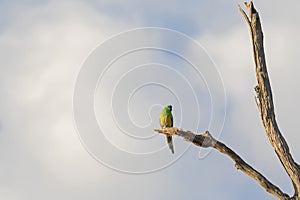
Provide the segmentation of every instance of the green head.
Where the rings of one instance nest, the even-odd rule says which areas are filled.
[[[167,111],[171,112],[172,110],[172,105],[168,105],[164,107],[164,110]]]

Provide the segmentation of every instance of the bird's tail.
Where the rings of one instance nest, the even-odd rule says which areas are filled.
[[[167,136],[167,141],[169,148],[174,155],[174,148],[172,138],[172,136],[168,136],[167,134],[166,138]]]

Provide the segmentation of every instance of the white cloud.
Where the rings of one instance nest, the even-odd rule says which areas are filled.
[[[111,35],[129,26],[120,21],[109,18],[82,2],[50,2],[46,4],[30,7],[25,5],[19,6],[14,10],[15,16],[1,33],[0,38],[1,50],[1,87],[2,103],[0,108],[1,112],[1,159],[6,164],[0,169],[3,173],[1,184],[1,199],[37,199],[39,195],[46,195],[52,192],[48,189],[60,187],[64,188],[83,187],[89,182],[94,183],[98,181],[100,177],[109,180],[97,162],[90,157],[81,145],[74,127],[72,112],[72,100],[73,86],[82,63],[95,46],[106,39]],[[63,195],[63,190],[56,193]],[[35,187],[36,194],[32,193]]]
[[[35,5],[18,4],[11,7],[11,18],[0,33],[0,90],[1,94],[0,117],[0,160],[4,164],[0,166],[0,198],[5,199],[82,199],[86,198],[93,199],[115,199],[120,197],[135,199],[157,199],[162,196],[166,199],[181,199],[189,195],[194,199],[198,199],[200,190],[202,196],[227,199],[241,199],[241,194],[235,192],[238,186],[240,193],[251,192],[251,197],[271,197],[248,177],[235,170],[231,161],[222,155],[214,153],[202,160],[197,159],[198,149],[193,147],[177,162],[169,168],[153,174],[138,176],[132,176],[115,172],[101,165],[91,158],[81,145],[74,129],[72,110],[73,86],[83,61],[97,45],[118,32],[141,25],[163,25],[172,22],[163,11],[169,9],[177,15],[187,16],[184,21],[206,15],[194,9],[184,9],[177,11],[181,4],[164,5],[160,10],[161,23],[151,20],[151,11],[146,15],[140,12],[131,12],[129,18],[115,17],[100,4],[95,8],[90,4],[79,1],[52,2]],[[228,96],[228,115],[221,139],[238,151],[244,158],[261,170],[289,191],[289,182],[281,169],[270,146],[266,147],[267,141],[262,128],[254,100],[254,89],[255,79],[248,30],[242,19],[237,23],[233,17],[242,17],[237,15],[227,17],[236,24],[223,32],[204,31],[225,19],[221,15],[210,24],[210,18],[201,18],[201,31],[207,34],[197,38],[206,48],[219,68]],[[299,29],[294,21],[296,13],[286,11],[284,16],[289,23],[273,21],[272,11],[276,11],[275,19],[283,18],[281,6],[277,1],[273,8],[261,3],[257,5],[262,14],[266,40],[266,48],[279,124],[291,147],[292,151],[297,158],[299,136],[295,132],[297,128],[298,98],[297,81],[298,67],[297,54]],[[151,10],[162,2],[153,2],[152,6],[144,5]],[[177,27],[180,31],[184,25],[175,23],[169,27]],[[113,1],[122,7],[126,3]],[[115,187],[120,187],[119,192],[115,192]],[[219,8],[215,4],[209,9]],[[177,139],[174,144],[184,142]],[[201,9],[209,10],[204,5]],[[222,14],[226,11],[220,7]],[[295,7],[288,4],[288,8]],[[276,178],[279,172],[280,179]],[[139,18],[143,16],[149,19]],[[246,184],[245,188],[240,186]]]
[[[254,97],[255,93],[253,89],[256,83],[250,37],[246,25],[231,28],[231,30],[221,34],[211,34],[200,37],[199,41],[207,47],[208,51],[214,59],[220,70],[228,93],[229,113],[227,120],[228,126],[230,127],[229,132],[224,131],[223,138],[228,143],[247,160],[263,173],[286,191],[292,193],[290,182],[270,144],[264,131],[256,105]],[[291,151],[297,161],[299,149],[295,143],[300,139],[298,134],[294,134],[297,129],[297,100],[300,96],[297,87],[298,62],[296,55],[298,50],[297,43],[300,28],[291,21],[290,23],[270,21],[267,11],[266,20],[262,19],[265,38],[265,47],[267,59],[267,63],[273,91],[277,119],[283,134],[290,145]],[[290,20],[287,17],[286,21]],[[264,23],[266,21],[270,24]]]

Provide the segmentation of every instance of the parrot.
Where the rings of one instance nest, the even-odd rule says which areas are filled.
[[[173,127],[173,120],[172,109],[172,105],[168,105],[164,107],[160,115],[160,125],[162,129],[168,127]],[[173,145],[172,136],[167,135],[167,141],[169,148],[174,155],[174,149]]]

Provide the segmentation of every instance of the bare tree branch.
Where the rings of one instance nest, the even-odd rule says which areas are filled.
[[[277,197],[277,198],[281,200],[286,200],[290,197],[285,193],[284,193],[276,186],[272,183],[259,172],[252,167],[248,164],[236,153],[231,149],[221,142],[213,138],[211,134],[207,131],[200,135],[196,135],[195,133],[175,127],[170,128],[160,129],[155,129],[155,131],[164,134],[174,136],[178,136],[183,137],[186,141],[191,142],[197,146],[205,148],[211,147],[228,156],[233,160],[237,169],[240,170],[257,181],[262,187],[266,189],[266,191]]]
[[[294,186],[294,195],[291,197],[282,191],[259,172],[248,164],[236,153],[224,144],[221,142],[213,138],[211,134],[207,131],[201,135],[197,135],[193,132],[180,129],[175,127],[162,129],[155,129],[155,131],[166,135],[183,137],[186,141],[191,142],[200,147],[206,148],[211,147],[228,156],[235,162],[235,167],[254,179],[268,192],[281,200],[300,200],[299,190],[300,192],[300,167],[294,160],[289,150],[289,147],[285,139],[279,129],[276,121],[271,87],[266,64],[263,41],[263,34],[259,15],[251,1],[244,3],[248,11],[248,16],[246,12],[238,5],[240,11],[246,22],[249,28],[252,41],[253,56],[255,64],[256,74],[258,84],[255,88],[256,94],[256,102],[265,130],[270,142],[283,166]]]
[[[249,13],[249,18],[245,13],[239,6],[239,8],[247,23],[249,27],[252,41],[253,53],[256,71],[256,75],[258,84],[255,88],[256,93],[257,97],[257,104],[261,117],[264,127],[270,142],[286,171],[292,182],[294,187],[294,198],[300,199],[299,193],[300,189],[300,169],[298,164],[294,160],[289,150],[289,147],[285,139],[281,133],[279,129],[275,118],[275,114],[271,86],[269,80],[265,57],[263,41],[263,34],[260,20],[259,15],[252,2],[247,3],[246,1],[245,5]]]

